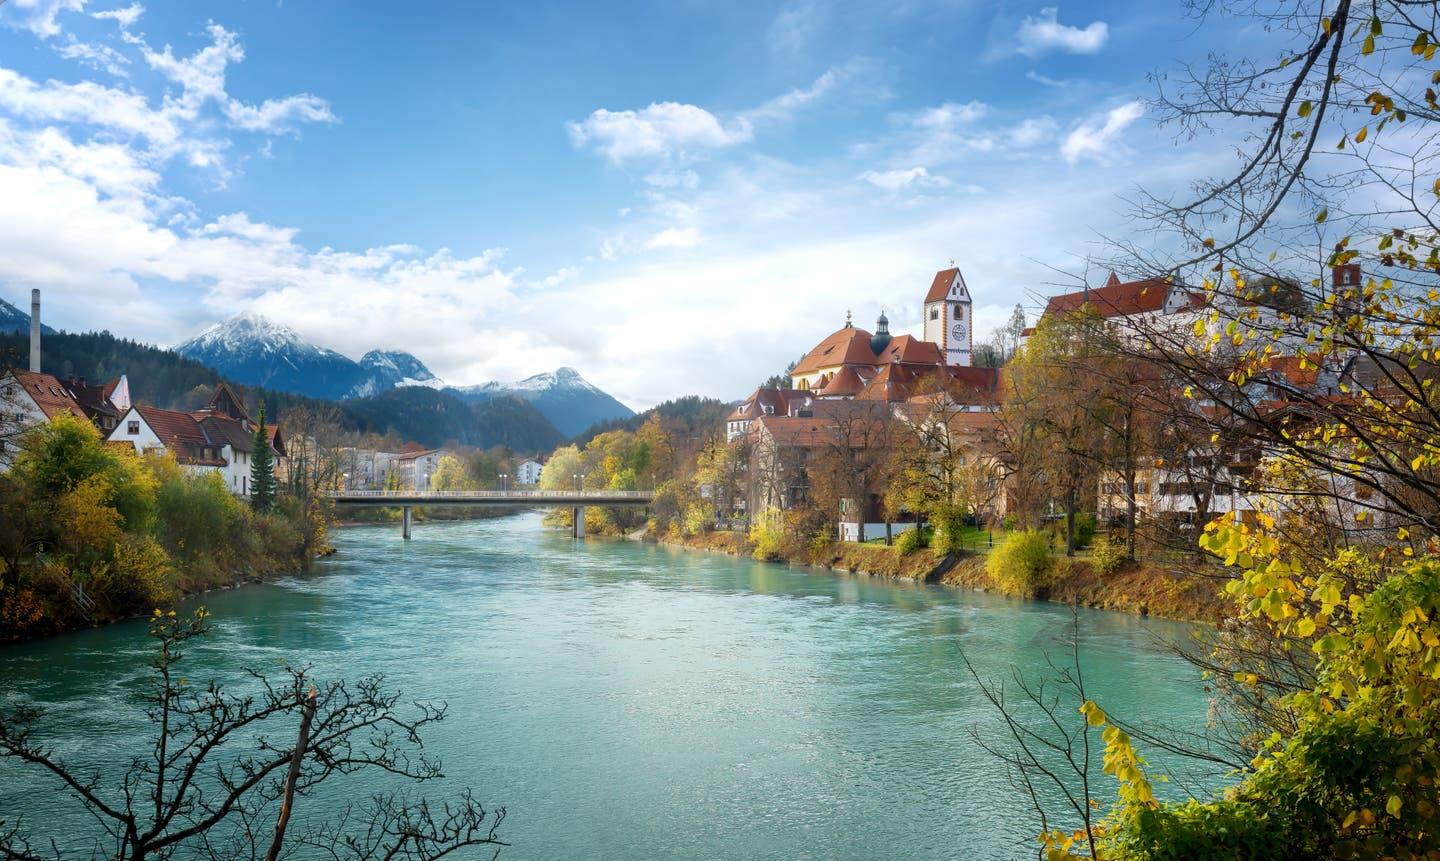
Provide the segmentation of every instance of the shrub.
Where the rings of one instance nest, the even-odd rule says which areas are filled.
[[[1012,533],[1001,547],[992,552],[987,560],[986,569],[998,586],[1006,593],[1028,597],[1046,589],[1051,581],[1049,576],[1053,563],[1053,555],[1048,534],[1035,530],[1029,530],[1024,532]]]
[[[964,532],[966,517],[963,511],[957,508],[951,508],[936,513],[934,520],[934,535],[931,546],[937,554],[948,555],[959,552],[963,549],[962,538]]]
[[[782,547],[785,536],[785,527],[784,518],[781,512],[771,509],[756,517],[749,530],[749,539],[754,545],[753,558],[760,561],[773,561],[782,558]]]
[[[922,538],[918,529],[911,529],[899,533],[894,538],[894,546],[898,555],[907,556],[922,548]]]
[[[1125,541],[1112,538],[1107,538],[1096,543],[1092,551],[1092,566],[1098,575],[1103,577],[1111,575],[1118,570],[1127,557]]]
[[[1080,549],[1089,546],[1096,532],[1096,518],[1094,514],[1087,512],[1078,512],[1075,518],[1075,548]]]

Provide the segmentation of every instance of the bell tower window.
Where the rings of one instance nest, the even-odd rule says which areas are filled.
[[[963,318],[963,306],[959,304],[955,304],[953,313],[954,319],[959,320]]]

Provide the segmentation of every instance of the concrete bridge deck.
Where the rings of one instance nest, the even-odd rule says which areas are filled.
[[[348,491],[328,491],[323,494],[337,504],[402,508],[402,535],[407,540],[411,538],[412,508],[422,506],[479,506],[520,508],[566,506],[572,507],[573,536],[584,537],[584,507],[589,506],[650,506],[656,496],[652,491],[560,490],[506,490],[458,491],[352,490]]]

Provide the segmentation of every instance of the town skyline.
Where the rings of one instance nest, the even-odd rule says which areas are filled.
[[[23,309],[30,287],[46,291],[46,323],[74,331],[104,328],[168,347],[242,311],[257,312],[347,356],[375,347],[412,351],[440,377],[459,385],[514,379],[569,365],[637,410],[682,394],[739,398],[851,316],[866,329],[884,308],[895,332],[919,332],[921,298],[934,273],[955,262],[974,291],[976,341],[1007,320],[1016,302],[1037,310],[1049,295],[1104,283],[1105,238],[1132,234],[1122,196],[1141,186],[1162,193],[1229,162],[1223,147],[1175,141],[1145,113],[1149,74],[1228,43],[1243,51],[1250,34],[1133,2],[991,9],[939,3],[887,12],[801,2],[749,9],[629,7],[612,15],[554,4],[523,15],[431,5],[404,19],[327,4],[132,4],[84,0],[10,0],[0,10],[0,296]]]

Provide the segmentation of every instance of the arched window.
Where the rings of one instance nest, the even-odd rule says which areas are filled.
[[[940,309],[938,305],[931,308],[930,317],[931,320],[938,320],[940,315]]]
[[[958,320],[963,319],[963,306],[960,304],[956,304],[954,307],[954,319]]]

